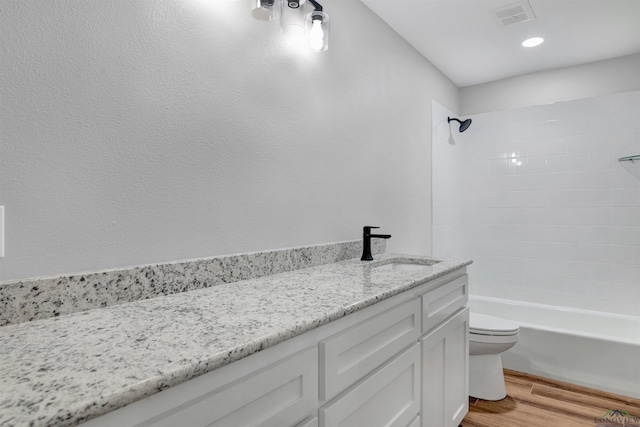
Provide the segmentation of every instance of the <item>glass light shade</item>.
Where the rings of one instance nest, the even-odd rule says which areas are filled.
[[[291,37],[302,37],[305,32],[305,22],[304,9],[303,7],[293,8],[289,7],[286,0],[284,0],[284,4],[282,9],[281,22],[281,30],[284,35]]]
[[[251,14],[255,19],[269,22],[277,19],[280,15],[281,4],[281,0],[251,0]]]
[[[307,41],[307,45],[310,50],[314,52],[322,52],[328,50],[329,30],[329,17],[325,12],[315,11],[307,15],[305,22]]]

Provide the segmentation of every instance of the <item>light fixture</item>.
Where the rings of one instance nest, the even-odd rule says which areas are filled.
[[[300,6],[304,3],[297,0],[285,0],[285,4],[283,6],[280,22],[282,33],[289,37],[293,37],[295,38],[304,36],[305,32],[305,23],[304,8]]]
[[[523,41],[522,44],[523,47],[534,47],[538,46],[544,42],[544,38],[540,37],[533,37]]]
[[[329,21],[329,16],[324,12],[322,7],[316,0],[308,0],[316,8],[311,13],[307,15],[306,22],[306,28],[308,45],[311,50],[315,52],[322,52],[328,49]]]
[[[268,21],[272,21],[280,17],[281,29],[284,34],[295,37],[305,35],[307,48],[315,52],[322,52],[328,50],[329,24],[329,16],[323,11],[323,7],[315,0],[251,0],[251,12],[253,17],[259,20]],[[304,13],[304,7],[310,3],[313,7],[313,11],[305,16]]]
[[[279,17],[280,13],[281,4],[281,0],[251,0],[251,13],[254,18],[258,20],[266,21],[270,22],[275,20]]]

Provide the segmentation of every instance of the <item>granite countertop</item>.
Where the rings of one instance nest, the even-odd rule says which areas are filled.
[[[0,426],[59,426],[76,425],[235,361],[470,264],[469,260],[448,260],[411,272],[372,271],[370,267],[408,256],[385,253],[372,262],[350,260],[186,292],[19,324],[0,327]],[[409,257],[428,264],[428,257]]]

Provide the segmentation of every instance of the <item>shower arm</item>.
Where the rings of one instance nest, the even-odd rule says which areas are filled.
[[[636,161],[640,161],[640,155],[631,155],[633,156],[628,156],[617,159],[622,162],[623,161],[628,161],[632,163],[633,163]]]

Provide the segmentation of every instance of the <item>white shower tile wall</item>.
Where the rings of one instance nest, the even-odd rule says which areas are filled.
[[[640,154],[640,91],[474,115],[471,127],[462,135],[455,127],[443,126],[451,112],[434,102],[433,112],[433,201],[433,256],[455,256],[472,258],[470,290],[472,294],[640,316],[640,162],[618,162],[619,157]]]

